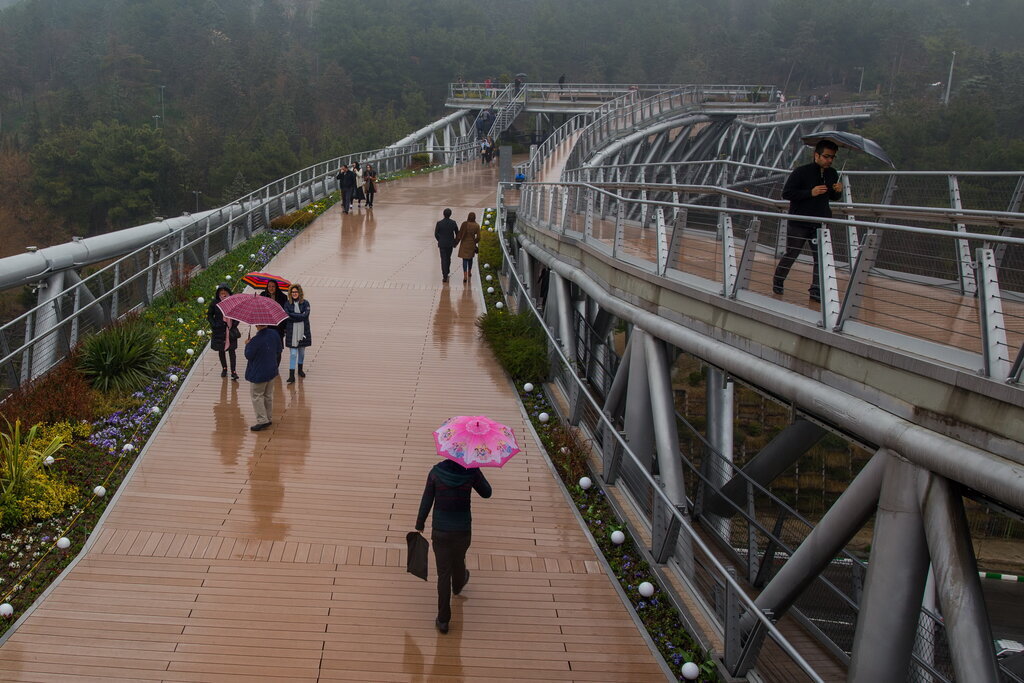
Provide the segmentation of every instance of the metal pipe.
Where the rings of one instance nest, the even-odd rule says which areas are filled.
[[[667,496],[674,505],[679,506],[686,503],[686,493],[672,391],[670,377],[671,372],[663,344],[650,335],[644,333],[643,338],[647,360],[648,382],[650,390],[655,442],[660,475]]]

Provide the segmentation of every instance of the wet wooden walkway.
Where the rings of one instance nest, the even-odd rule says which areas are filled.
[[[606,576],[526,425],[512,388],[478,336],[474,322],[483,309],[478,284],[463,285],[459,276],[442,285],[432,228],[446,205],[458,220],[493,203],[497,169],[471,165],[384,185],[373,210],[359,209],[346,216],[336,206],[290,244],[268,269],[302,284],[311,303],[313,344],[306,358],[307,377],[293,385],[276,382],[273,427],[255,434],[248,384],[221,379],[216,354],[205,353],[84,558],[0,649],[0,681],[646,681],[665,680],[664,672]],[[404,572],[406,532],[412,529],[426,473],[437,460],[430,432],[449,415],[485,413],[514,427],[524,451],[501,470],[487,470],[495,497],[474,502],[474,539],[468,558],[473,580],[454,602],[451,632],[444,636],[435,631],[436,593],[433,577],[425,583]]]

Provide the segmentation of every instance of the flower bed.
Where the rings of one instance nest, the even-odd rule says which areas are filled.
[[[657,575],[648,564],[608,502],[603,491],[592,479],[588,458],[589,445],[581,439],[577,430],[561,423],[543,388],[532,383],[542,381],[536,376],[522,376],[509,372],[517,385],[520,399],[532,424],[574,504],[652,640],[678,680],[720,681],[717,666],[685,628],[678,612],[665,594]],[[488,344],[502,344],[498,339],[489,336],[488,323],[483,318],[497,316],[510,318],[514,315],[504,310],[504,297],[495,271],[495,277],[484,286],[488,311],[482,318],[479,326]],[[494,227],[495,209],[485,209],[480,249],[481,261],[486,258],[500,267],[501,254],[497,231]],[[541,350],[542,355],[532,365],[547,368],[547,351]],[[508,372],[518,366],[506,365],[501,351],[495,353]]]
[[[159,331],[167,367],[143,389],[130,394],[106,393],[86,389],[85,407],[82,400],[55,402],[52,410],[41,403],[53,393],[53,377],[69,383],[81,380],[74,356],[47,376],[11,395],[2,407],[7,419],[29,421],[42,414],[48,422],[41,427],[46,441],[57,435],[70,442],[46,468],[50,477],[78,488],[78,500],[57,514],[0,531],[0,615],[14,618],[27,609],[81,550],[104,511],[112,493],[117,490],[180,387],[180,382],[208,342],[207,302],[219,282],[236,283],[245,272],[262,269],[299,231],[299,227],[282,230],[270,230],[255,236],[196,275],[178,282],[141,313],[140,318]],[[305,225],[336,202],[336,194],[301,209],[303,220],[292,220],[290,225]],[[14,620],[0,620],[0,635],[7,631]],[[82,414],[102,415],[91,422],[81,420]]]

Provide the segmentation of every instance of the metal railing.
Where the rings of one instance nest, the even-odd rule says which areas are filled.
[[[1024,214],[981,210],[849,204],[839,207],[841,214],[870,214],[875,220],[827,219],[817,246],[822,295],[819,320],[824,328],[838,333],[865,336],[870,330],[883,331],[892,345],[896,335],[925,343],[908,345],[919,354],[941,359],[999,380],[1019,381],[1024,353]],[[582,183],[528,183],[520,189],[519,215],[534,225],[582,242],[608,256],[658,276],[694,285],[693,275],[703,280],[703,289],[731,299],[754,294],[771,295],[775,259],[784,243],[787,217],[777,200],[725,188],[686,185],[664,186],[620,184],[614,188]],[[798,266],[810,280],[807,264]]]
[[[572,369],[576,364],[565,356],[556,337],[544,323],[515,267],[515,256],[511,252],[505,235],[501,235],[500,242],[504,257],[502,274],[509,279],[510,292],[519,310],[531,310],[549,339],[548,349],[554,374],[566,392],[583,405],[592,434],[599,434],[604,468],[596,474],[605,486],[612,486],[619,477],[629,481],[626,489],[634,501],[642,501],[638,508],[651,531],[654,546],[671,541],[672,548],[646,548],[646,554],[657,563],[665,560],[654,557],[665,552],[675,557],[691,587],[707,612],[718,616],[724,633],[722,664],[730,672],[745,670],[754,665],[778,669],[780,653],[787,681],[819,681],[823,680],[779,630],[775,624],[755,606],[735,578],[693,527],[682,511],[672,503],[654,476],[650,474],[591,394],[585,382]],[[773,644],[772,648],[749,649],[764,634]],[[505,209],[499,192],[499,225],[505,225]],[[756,624],[752,631],[744,631],[740,625],[746,617]],[[674,529],[678,536],[674,539],[669,531],[659,536],[659,530]],[[644,547],[642,538],[636,538],[639,546]]]

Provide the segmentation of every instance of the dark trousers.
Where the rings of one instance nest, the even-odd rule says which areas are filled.
[[[449,276],[451,263],[451,256],[453,251],[453,247],[439,247],[440,258],[442,275],[446,278]]]
[[[813,295],[818,295],[820,291],[819,278],[817,238],[818,225],[803,223],[790,223],[787,230],[787,241],[786,250],[780,260],[774,273],[773,284],[774,288],[782,288],[792,266],[803,250],[805,246],[809,246],[813,261],[813,268],[812,283],[809,291]]]
[[[343,211],[348,213],[351,207],[354,194],[356,188],[343,188],[342,191],[342,195]]]
[[[449,622],[451,617],[450,600],[451,593],[461,591],[468,579],[465,563],[465,557],[471,542],[471,531],[445,531],[434,529],[431,536],[438,580],[438,621],[445,623]]]
[[[228,357],[230,360],[230,369],[232,373],[236,371],[236,348],[232,348],[226,351],[222,350],[218,351],[221,367],[226,369],[228,367],[227,363]]]

